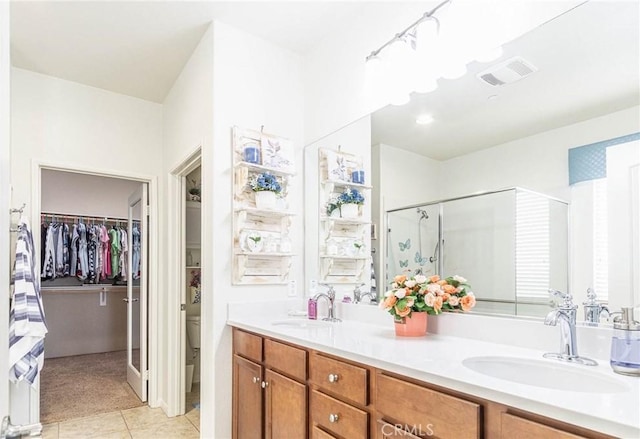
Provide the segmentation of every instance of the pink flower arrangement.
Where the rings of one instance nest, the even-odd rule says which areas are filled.
[[[404,317],[411,316],[412,312],[425,312],[432,315],[437,315],[444,311],[468,311],[474,307],[476,302],[470,286],[464,277],[456,275],[442,279],[437,275],[430,276],[418,275],[410,277],[404,274],[395,276],[391,290],[385,293],[385,299],[381,302],[380,306],[389,312],[397,321]]]

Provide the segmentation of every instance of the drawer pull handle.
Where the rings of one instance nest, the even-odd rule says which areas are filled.
[[[255,384],[259,383],[260,379],[259,377],[253,377],[252,379],[254,384]]]
[[[332,383],[334,383],[338,382],[339,378],[339,375],[337,374],[329,374],[328,377],[328,381]]]
[[[329,416],[329,420],[331,423],[335,423],[338,422],[339,418],[339,415],[337,414],[330,414]]]
[[[269,383],[265,381],[263,381],[261,385],[261,386],[263,389],[267,387],[268,387]]]

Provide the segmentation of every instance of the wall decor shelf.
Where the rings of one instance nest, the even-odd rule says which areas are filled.
[[[292,222],[297,214],[290,210],[289,191],[291,180],[295,173],[293,144],[288,139],[258,131],[233,127],[233,255],[233,285],[286,284],[289,278],[293,254],[291,250],[292,244],[289,236]],[[265,207],[261,204],[251,186],[266,176],[276,181],[279,188],[276,192],[275,202]]]
[[[319,247],[320,279],[322,283],[341,284],[354,284],[364,282],[365,269],[370,263],[367,237],[370,232],[370,221],[363,216],[364,206],[369,204],[369,191],[372,187],[365,183],[363,158],[343,151],[320,148],[318,164],[319,186]],[[341,194],[349,190],[358,191],[364,198],[364,205],[358,205],[357,214],[347,217],[345,208],[339,207],[329,215],[328,206],[335,203]]]

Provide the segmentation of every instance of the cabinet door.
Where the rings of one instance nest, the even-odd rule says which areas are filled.
[[[507,439],[513,438],[524,439],[535,439],[539,438],[552,439],[578,439],[583,437],[545,425],[507,413],[501,413],[501,424],[502,428],[501,437]]]
[[[261,385],[263,380],[262,370],[262,366],[238,356],[234,354],[233,369],[233,435],[234,439],[262,439],[263,435],[263,415],[262,389]]]
[[[266,388],[265,401],[265,437],[274,439],[289,438],[305,438],[307,435],[307,399],[306,386],[267,369],[265,375]]]

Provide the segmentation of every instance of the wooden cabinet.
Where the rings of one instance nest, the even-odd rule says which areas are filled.
[[[233,437],[244,439],[261,439],[263,436],[263,398],[262,385],[263,379],[262,366],[234,354],[233,370]]]
[[[294,347],[234,328],[233,333],[233,347],[234,351],[233,370],[233,439],[274,438],[307,438],[307,417],[306,350]]]
[[[326,392],[345,398],[363,406],[368,405],[368,370],[364,368],[318,354],[312,355],[310,367],[310,381]]]
[[[270,439],[291,438],[305,438],[307,429],[306,407],[307,403],[307,389],[305,384],[297,382],[268,369],[265,372],[265,437]]]
[[[278,340],[234,329],[233,346],[233,439],[273,438],[364,439],[406,438],[411,439],[430,437],[442,438],[565,439],[589,438],[596,439],[611,437],[606,435],[490,401],[426,383]]]
[[[378,372],[376,386],[376,408],[382,419],[391,420],[398,424],[408,426],[408,430],[415,429],[423,431],[432,430],[436,437],[452,437],[479,438],[481,434],[481,406],[477,404],[408,382]],[[393,399],[388,397],[394,395]]]
[[[586,437],[577,435],[549,426],[527,419],[507,413],[501,413],[501,439],[509,439],[517,437],[519,439],[536,439],[540,438],[551,439],[580,439]]]

